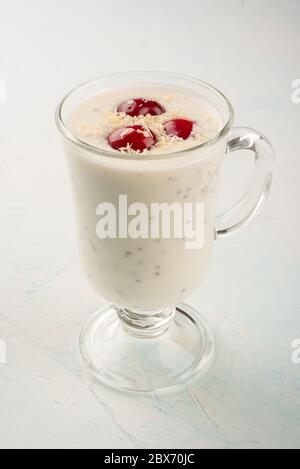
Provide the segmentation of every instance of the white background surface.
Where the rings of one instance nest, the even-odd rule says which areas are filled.
[[[0,364],[0,447],[50,447],[157,448],[174,447],[221,448],[300,447],[300,365],[291,363],[292,341],[300,337],[299,250],[299,142],[300,105],[291,102],[291,82],[300,76],[300,2],[296,0],[159,1],[116,0],[8,1],[0,0],[0,80],[6,80],[7,104],[0,104],[0,338],[7,343],[7,364]],[[211,271],[205,282],[191,300],[202,312],[215,329],[218,343],[218,357],[209,379],[173,396],[137,396],[123,395],[90,381],[82,375],[78,360],[78,335],[82,324],[103,301],[87,285],[78,266],[69,182],[59,138],[53,122],[54,108],[60,96],[81,81],[111,72],[136,69],[158,69],[194,75],[222,89],[236,108],[236,124],[252,126],[266,133],[278,153],[272,196],[263,214],[244,231],[216,244]],[[248,162],[240,153],[227,162],[221,196],[224,201],[235,198],[247,180]]]

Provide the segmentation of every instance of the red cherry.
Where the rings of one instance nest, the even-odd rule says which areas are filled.
[[[179,137],[185,140],[189,137],[191,133],[193,128],[194,122],[191,121],[186,119],[179,118],[177,119],[173,119],[166,122],[165,121],[164,128],[165,130],[168,135],[174,135]]]
[[[133,117],[136,116],[149,114],[153,116],[162,114],[166,111],[163,106],[156,101],[144,98],[133,98],[135,99],[130,99],[123,102],[118,106],[117,111],[119,112],[123,112]]]
[[[113,149],[120,150],[120,148],[125,148],[129,144],[131,149],[141,152],[146,149],[150,149],[157,141],[155,134],[151,131],[140,125],[132,125],[130,126],[122,127],[115,130],[107,137],[108,142]]]

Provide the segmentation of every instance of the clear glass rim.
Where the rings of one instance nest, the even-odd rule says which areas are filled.
[[[162,71],[138,70],[139,71],[119,72],[100,76],[94,79],[83,82],[70,90],[58,103],[55,114],[55,119],[56,125],[60,133],[69,141],[81,148],[91,153],[116,159],[142,161],[148,160],[165,159],[176,156],[189,154],[202,148],[209,147],[216,143],[229,133],[232,127],[234,119],[234,111],[230,102],[224,94],[220,90],[206,82],[188,75],[174,73]],[[193,147],[181,150],[160,154],[141,155],[137,158],[136,156],[120,154],[116,152],[94,146],[76,137],[68,128],[63,118],[63,108],[68,98],[81,89],[87,88],[101,80],[119,76],[124,76],[134,74],[146,74],[144,73],[162,75],[180,79],[184,79],[204,86],[208,88],[224,100],[228,108],[229,116],[227,121],[220,131],[212,138],[207,141]]]

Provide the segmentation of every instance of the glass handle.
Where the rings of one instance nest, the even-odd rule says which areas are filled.
[[[226,153],[230,153],[237,150],[253,150],[255,157],[255,169],[253,178],[250,187],[239,202],[235,206],[216,217],[215,239],[217,239],[229,234],[239,229],[251,221],[259,212],[268,198],[272,182],[272,170],[274,163],[274,152],[271,144],[268,139],[254,129],[242,127],[237,127],[232,129],[228,143]]]

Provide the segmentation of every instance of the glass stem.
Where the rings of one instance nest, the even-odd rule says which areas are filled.
[[[123,329],[128,335],[144,339],[156,337],[166,332],[172,322],[175,311],[175,307],[173,308],[168,308],[157,311],[144,311],[146,312],[131,310],[124,308],[118,308],[117,310],[120,322]]]

